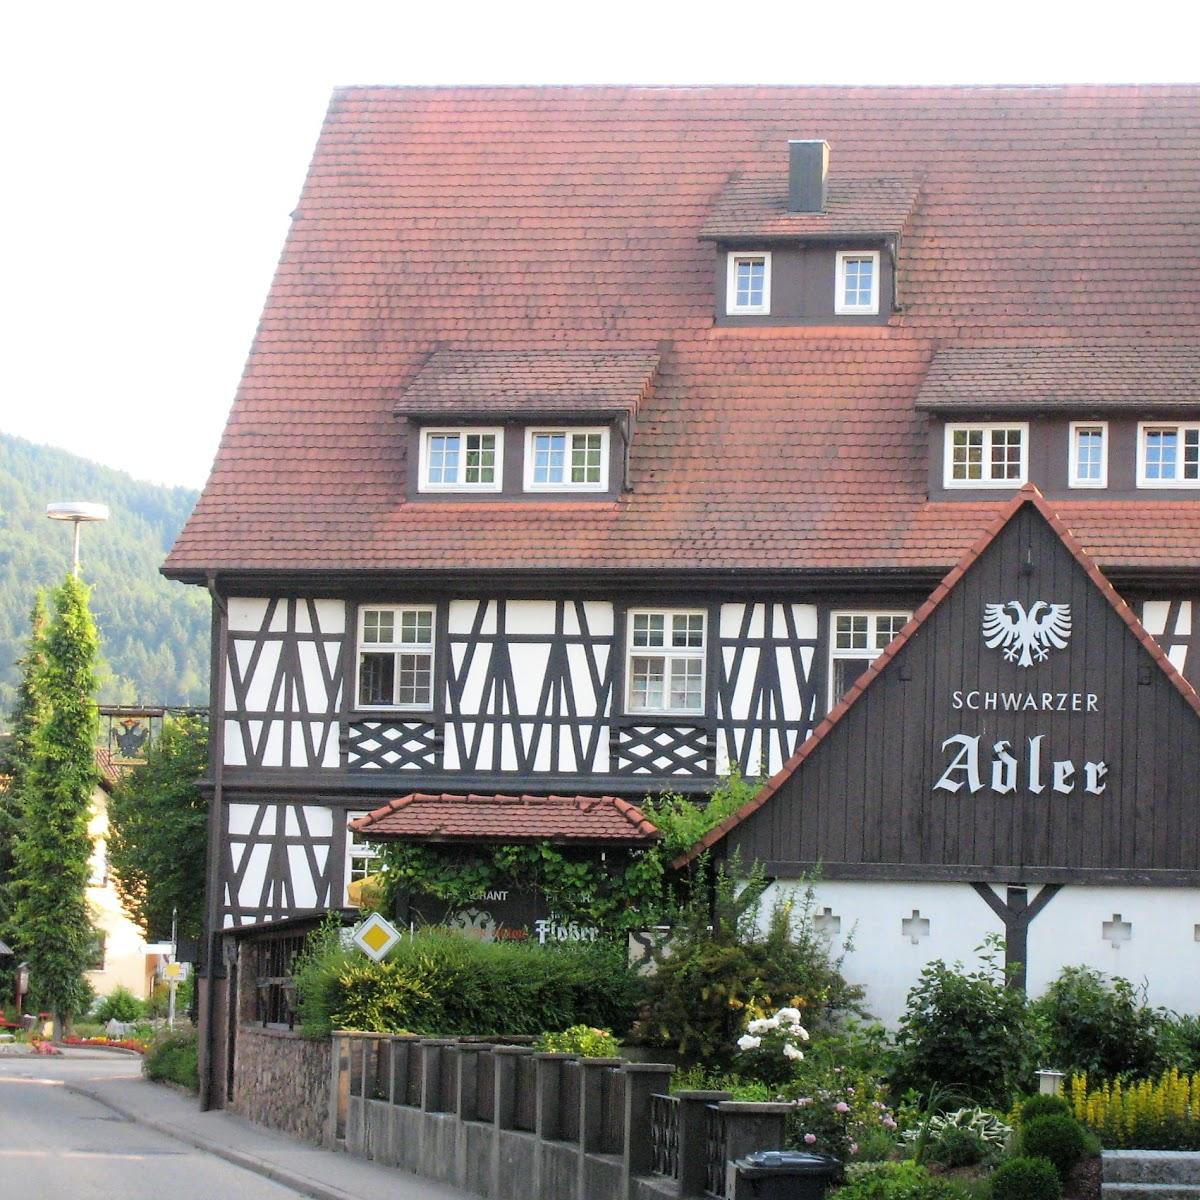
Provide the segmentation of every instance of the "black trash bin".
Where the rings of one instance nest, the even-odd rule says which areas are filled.
[[[842,1162],[832,1156],[798,1151],[757,1151],[731,1163],[734,1184],[731,1195],[734,1200],[821,1200],[831,1186],[841,1180]]]

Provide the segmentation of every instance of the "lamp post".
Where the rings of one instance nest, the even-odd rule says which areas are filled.
[[[49,519],[60,521],[69,521],[73,523],[72,575],[77,577],[79,570],[79,532],[81,523],[90,522],[102,522],[109,518],[109,506],[97,503],[74,501],[47,504],[46,515]]]

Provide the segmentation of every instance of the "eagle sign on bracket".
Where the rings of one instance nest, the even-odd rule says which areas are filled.
[[[1026,668],[1048,659],[1050,648],[1065,649],[1071,632],[1071,605],[1035,601],[1027,611],[1019,600],[984,604],[982,632],[986,647],[993,649],[1001,648],[1005,659]]]

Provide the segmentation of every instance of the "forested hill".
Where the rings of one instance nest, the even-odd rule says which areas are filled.
[[[51,522],[44,515],[47,502],[82,499],[110,505],[110,521],[83,527],[81,537],[81,577],[92,587],[91,604],[98,624],[107,671],[102,676],[100,700],[111,703],[202,704],[207,702],[209,601],[203,590],[165,580],[157,569],[198,497],[196,491],[153,485],[57,449],[36,445],[0,432],[0,725],[4,724],[13,702],[16,677],[15,660],[21,655],[28,630],[28,614],[37,587],[58,584],[70,569],[71,524]]]

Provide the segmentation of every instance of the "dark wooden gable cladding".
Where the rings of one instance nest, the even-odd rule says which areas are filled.
[[[1036,501],[1019,502],[1007,522],[834,723],[776,779],[774,793],[724,834],[722,852],[763,863],[769,875],[785,875],[819,864],[825,877],[922,878],[988,880],[1200,883],[1200,721],[1189,690],[1151,649],[1095,568],[1071,551]],[[1024,667],[984,644],[984,605],[1010,601],[1070,604],[1072,629],[1065,649],[1049,648],[1046,660]],[[961,768],[946,779],[962,785],[954,792],[936,786],[962,746],[947,739],[978,736],[979,790],[972,792]],[[993,788],[993,749],[1000,741],[1017,761],[1013,791]],[[1065,794],[1052,788],[1055,761],[1073,764]],[[1092,782],[1100,791],[1087,792],[1087,763],[1104,763],[1107,773]],[[1039,739],[1040,769],[1030,789],[1031,739]],[[1002,711],[1006,696],[1022,697],[1020,711]],[[997,708],[986,708],[988,693],[997,695]]]

